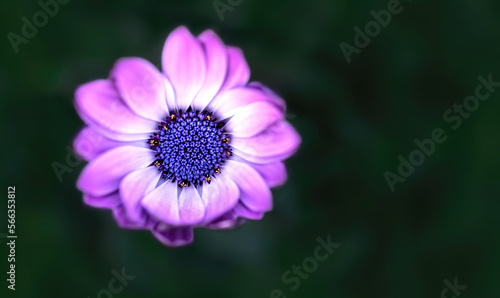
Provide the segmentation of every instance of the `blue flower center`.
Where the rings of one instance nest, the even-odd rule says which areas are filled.
[[[207,111],[199,112],[190,108],[186,111],[173,112],[160,123],[158,132],[153,134],[147,142],[156,153],[156,158],[152,165],[156,166],[162,174],[162,179],[169,180],[177,183],[179,187],[186,187],[193,185],[196,187],[206,183],[210,183],[212,178],[217,174],[221,174],[221,169],[224,163],[231,155],[230,138],[223,128],[225,123],[216,119],[211,112]]]

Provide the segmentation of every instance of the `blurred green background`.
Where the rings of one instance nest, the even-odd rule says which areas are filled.
[[[6,35],[11,32],[21,35],[22,17],[30,18],[41,9],[36,1],[3,0],[0,5],[2,43],[0,65],[2,164],[0,175],[5,198],[0,208],[0,233],[7,233],[7,186],[16,185],[16,251],[16,292],[7,291],[6,274],[1,276],[1,297],[97,297],[113,276],[111,271],[123,268],[136,278],[112,297],[269,297],[274,289],[280,289],[285,297],[386,297],[453,297],[444,280],[467,286],[459,297],[500,297],[499,173],[500,161],[500,93],[493,92],[455,131],[443,119],[443,113],[474,93],[480,75],[500,81],[500,2],[491,0],[401,1],[403,10],[348,63],[339,46],[342,41],[353,45],[356,25],[361,28],[374,19],[370,12],[386,9],[389,1],[337,0],[284,1],[243,0],[220,18],[212,1],[68,1],[16,54]],[[210,27],[228,44],[242,47],[252,71],[251,81],[261,81],[281,95],[288,103],[288,119],[304,138],[299,152],[287,162],[290,178],[285,186],[273,190],[275,207],[264,219],[227,232],[196,229],[194,245],[178,249],[164,247],[148,233],[118,229],[109,212],[85,207],[74,185],[84,163],[58,180],[51,166],[52,162],[66,163],[67,147],[83,124],[73,108],[73,92],[79,84],[107,76],[116,59],[126,56],[141,56],[159,66],[162,46],[168,33],[180,25],[187,25],[195,35]],[[434,128],[442,128],[449,138],[392,192],[383,176],[387,170],[397,174],[399,154],[406,158],[416,147],[413,140],[429,138]],[[340,246],[292,291],[293,283],[284,283],[281,275],[314,254],[318,237],[329,237]],[[5,239],[0,239],[0,272],[6,272],[8,250]]]

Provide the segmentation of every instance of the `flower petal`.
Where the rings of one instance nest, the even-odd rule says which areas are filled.
[[[121,142],[146,142],[150,137],[152,133],[151,132],[147,133],[130,134],[128,133],[121,133],[104,128],[98,124],[94,121],[81,115],[80,115],[82,119],[87,125],[109,139]]]
[[[248,84],[248,87],[251,88],[256,89],[268,95],[268,100],[274,104],[277,107],[284,112],[285,112],[286,108],[286,104],[284,100],[278,95],[270,89],[261,83],[259,82],[252,82]]]
[[[287,173],[285,165],[282,161],[266,164],[259,164],[246,162],[251,166],[258,171],[260,175],[264,178],[269,187],[276,187],[281,185],[285,183],[287,179]]]
[[[234,154],[241,157],[246,160],[255,163],[269,163],[283,160],[291,156],[298,148],[301,141],[300,137],[293,127],[287,121],[279,121],[272,125],[267,129],[259,134],[250,138],[233,138],[231,142]]]
[[[134,141],[145,141],[150,138],[151,132],[145,133],[138,133],[134,134],[117,132],[104,127],[97,121],[95,121],[83,113],[78,111],[78,107],[76,112],[78,112],[82,120],[90,127],[109,139],[123,142]]]
[[[226,77],[227,66],[228,62],[226,47],[217,35],[211,30],[205,30],[198,38],[202,44],[206,52],[207,72],[205,80],[203,85],[193,101],[192,106],[196,109],[203,110],[216,95],[219,91]]]
[[[224,170],[230,171],[232,180],[237,184],[240,191],[240,201],[252,211],[257,212],[264,212],[272,209],[272,197],[270,189],[264,180],[257,171],[250,166],[248,164],[231,160],[227,160]]]
[[[156,229],[152,230],[152,234],[162,243],[165,245],[174,247],[183,246],[192,243],[193,239],[193,227],[181,227],[179,228],[172,228],[161,230]]]
[[[243,108],[237,113],[227,122],[226,126],[227,132],[228,130],[233,137],[249,138],[261,132],[275,122],[283,119],[284,116],[280,110],[270,103],[266,102],[255,102]]]
[[[166,181],[148,194],[144,198],[141,202],[141,205],[155,218],[168,224],[174,225],[178,225],[181,223],[179,210],[178,189],[177,184],[170,181]]]
[[[158,171],[156,167],[147,167],[128,174],[128,175],[123,178],[120,184],[120,191],[124,207],[130,218],[131,219],[138,222],[143,222],[146,217],[143,209],[140,203],[143,198],[155,188],[159,180],[161,174]]]
[[[167,106],[169,110],[169,112],[177,109],[176,97],[174,87],[173,88],[171,81],[165,76],[161,76],[163,77],[163,81]]]
[[[109,130],[124,134],[135,134],[150,133],[155,131],[157,125],[155,121],[143,118],[132,112],[129,107],[122,102],[117,91],[111,82],[107,80],[98,80],[83,85],[78,88],[75,95],[75,102],[76,108],[83,120],[88,120],[97,125],[105,130]]]
[[[168,112],[166,101],[166,94],[163,76],[151,63],[141,58],[121,58],[115,65],[110,75],[114,80],[121,97],[130,108],[139,116],[157,121],[162,121],[166,116]]]
[[[111,209],[115,208],[121,204],[121,201],[120,196],[118,192],[114,192],[112,193],[107,195],[101,196],[94,196],[89,194],[85,194],[83,195],[83,199],[84,203],[92,207],[98,208]]]
[[[149,166],[154,160],[154,156],[153,151],[149,149],[129,146],[118,147],[106,152],[90,162],[83,170],[77,182],[77,186],[82,192],[97,196],[102,196],[108,194],[113,191],[118,189],[119,183],[124,176],[134,171]]]
[[[217,230],[223,230],[232,229],[237,227],[241,225],[246,221],[242,218],[238,218],[236,214],[232,211],[231,211],[219,217],[205,226],[207,228]]]
[[[240,201],[235,207],[233,211],[237,216],[247,219],[256,220],[261,220],[263,217],[264,213],[262,212],[255,212],[249,209],[243,204]]]
[[[127,229],[148,229],[153,225],[146,220],[138,222],[131,219],[128,214],[123,205],[119,205],[119,206],[113,209],[113,216],[119,227]]]
[[[197,39],[193,36],[186,27],[182,26],[174,30],[167,39],[163,50],[162,59],[162,65],[163,71],[169,78],[174,88],[176,95],[176,108],[185,109],[189,106],[204,83],[206,75],[206,63],[204,53],[201,45]]]
[[[229,178],[227,174],[222,173],[222,174],[215,177],[210,184],[204,184],[202,190],[202,199],[205,205],[206,211],[204,222],[208,223],[232,209],[238,201],[239,195],[239,190],[236,184]]]
[[[181,190],[179,198],[179,207],[180,221],[180,225],[194,225],[200,223],[204,219],[205,215],[205,207],[203,202],[196,188],[192,187],[188,187]]]
[[[243,53],[241,49],[236,47],[228,47],[227,49],[228,61],[229,59],[228,66],[227,75],[224,84],[222,88],[224,90],[246,85],[250,77],[250,70]]]
[[[125,142],[113,140],[106,137],[100,132],[96,129],[91,127],[84,127],[79,133],[75,139],[73,143],[73,147],[78,154],[84,159],[88,161],[105,152],[113,148],[121,146],[135,146],[145,148],[149,148],[149,146],[145,140],[137,141]]]
[[[268,101],[268,95],[254,88],[239,87],[233,89],[221,92],[217,96],[210,104],[211,107],[221,119],[225,119],[230,117],[236,114],[242,109],[250,104],[261,101]]]

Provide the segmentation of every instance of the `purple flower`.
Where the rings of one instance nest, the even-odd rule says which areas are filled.
[[[87,125],[74,140],[75,151],[89,162],[78,179],[77,186],[83,192],[84,202],[93,207],[111,209],[116,220],[122,228],[149,229],[158,240],[169,246],[179,246],[191,243],[193,239],[193,228],[227,229],[239,226],[247,219],[260,220],[264,213],[272,209],[272,196],[269,188],[283,184],[287,177],[283,161],[296,151],[301,141],[300,137],[291,125],[284,120],[285,104],[281,98],[258,82],[248,83],[250,72],[241,50],[224,44],[213,31],[208,30],[195,38],[186,27],[179,27],[170,34],[163,49],[162,62],[163,73],[150,63],[140,58],[123,58],[116,63],[108,79],[93,81],[79,87],[75,95],[76,110]]]

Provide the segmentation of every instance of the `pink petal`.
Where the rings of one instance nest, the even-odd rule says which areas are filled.
[[[255,212],[249,209],[243,204],[240,201],[235,207],[233,211],[238,217],[240,217],[253,220],[261,220],[263,217],[264,213],[262,212]]]
[[[118,192],[114,192],[112,193],[107,195],[101,196],[94,196],[89,194],[85,194],[83,195],[83,199],[84,203],[90,206],[97,208],[112,209],[120,205],[121,201],[120,196]]]
[[[101,128],[105,131],[107,130],[123,134],[137,134],[150,133],[155,131],[157,126],[157,122],[143,118],[132,112],[129,107],[122,102],[115,88],[109,80],[98,80],[83,85],[78,88],[75,95],[75,102],[76,108],[82,119],[90,121]]]
[[[206,30],[198,38],[202,44],[206,52],[207,68],[207,74],[203,85],[193,101],[192,106],[196,109],[203,110],[216,95],[219,91],[226,77],[226,73],[228,60],[226,48],[222,41],[219,38],[212,30]]]
[[[154,160],[154,155],[153,151],[149,149],[130,146],[121,146],[108,151],[90,162],[83,170],[77,182],[77,186],[82,192],[97,196],[102,196],[110,193],[118,189],[119,183],[124,176],[134,171],[149,166]]]
[[[146,133],[131,134],[129,133],[121,133],[104,128],[98,124],[94,121],[89,119],[82,115],[79,115],[82,119],[88,126],[96,131],[101,134],[108,139],[113,140],[120,142],[146,142],[151,136],[152,132]]]
[[[111,76],[115,81],[118,90],[122,98],[125,102],[136,114],[148,119],[158,121],[162,121],[167,116],[168,112],[166,101],[166,94],[163,75],[149,62],[141,58],[121,58],[115,65],[112,71]]]
[[[282,98],[270,89],[261,83],[259,82],[250,82],[247,87],[254,89],[256,89],[268,95],[268,100],[285,113],[286,108],[286,104]]]
[[[226,127],[227,131],[234,137],[249,138],[261,132],[275,122],[284,118],[282,112],[269,102],[255,102],[243,108],[228,121]]]
[[[130,218],[123,205],[121,205],[113,209],[113,216],[119,227],[127,229],[149,229],[151,224],[148,225],[147,221],[142,221],[138,222]]]
[[[264,180],[259,174],[259,173],[246,163],[239,162],[232,160],[228,160],[223,169],[230,172],[232,180],[237,184],[240,191],[240,201],[252,211],[257,212],[265,212],[272,209],[272,197],[270,189]]]
[[[161,174],[158,171],[156,167],[147,167],[128,174],[128,175],[123,178],[120,184],[120,191],[124,207],[131,219],[138,222],[145,221],[145,216],[144,211],[140,203],[143,198],[155,188],[159,180]]]
[[[78,107],[76,107],[77,111],[84,122],[90,127],[110,140],[114,140],[122,142],[137,141],[145,141],[150,138],[151,132],[145,133],[138,133],[134,134],[117,132],[104,127],[97,121],[95,121],[82,112],[78,111]]]
[[[276,187],[281,185],[285,183],[287,179],[287,173],[285,165],[282,161],[272,163],[264,164],[259,164],[247,162],[250,166],[257,170],[264,179],[269,186],[270,187]]]
[[[227,47],[227,53],[229,62],[226,79],[222,88],[224,90],[242,86],[246,85],[250,77],[250,70],[242,51],[238,48],[234,47]]]
[[[212,180],[211,184],[204,184],[202,191],[202,199],[206,208],[205,221],[203,222],[210,222],[233,208],[238,201],[239,195],[239,190],[237,186],[226,174],[223,173]]]
[[[206,228],[217,230],[223,230],[232,229],[237,227],[241,225],[246,221],[242,218],[238,218],[236,214],[232,211],[230,211],[211,222],[205,225]]]
[[[224,91],[218,94],[216,98],[210,103],[210,105],[220,119],[225,119],[230,117],[236,114],[242,109],[248,105],[256,102],[263,101],[267,101],[269,96],[266,94],[254,88],[239,87],[230,90]]]
[[[174,87],[173,88],[171,81],[165,76],[161,76],[163,77],[163,81],[167,106],[168,107],[170,112],[176,110],[177,108],[176,97]]]
[[[193,239],[193,227],[181,227],[179,228],[169,228],[161,230],[158,229],[152,230],[152,234],[162,243],[165,245],[173,247],[183,246],[192,243]]]
[[[200,223],[204,219],[205,215],[205,207],[201,198],[196,188],[192,187],[189,187],[182,189],[179,198],[179,207],[180,221],[180,225],[194,225]]]
[[[176,225],[180,225],[181,222],[179,210],[178,189],[177,184],[169,181],[166,181],[155,189],[145,196],[141,202],[141,205],[155,218],[168,224]]]
[[[88,161],[105,152],[113,148],[121,146],[135,146],[145,148],[149,148],[149,146],[145,140],[138,141],[124,142],[113,140],[106,137],[100,132],[96,129],[91,127],[84,127],[79,133],[75,139],[73,143],[73,147],[78,154],[84,159]]]
[[[206,75],[206,62],[202,46],[199,42],[189,31],[186,27],[182,26],[174,30],[167,39],[163,50],[162,59],[162,65],[163,71],[169,78],[174,88],[176,95],[177,108],[185,109],[189,106],[204,83]]]
[[[279,121],[272,125],[267,129],[259,134],[250,138],[234,138],[231,140],[231,144],[234,154],[243,158],[248,161],[259,164],[276,162],[287,158],[294,154],[302,140],[294,128],[287,121]]]

